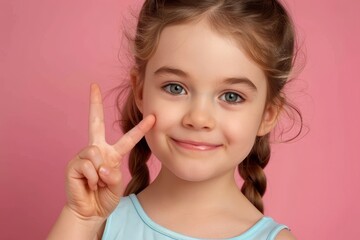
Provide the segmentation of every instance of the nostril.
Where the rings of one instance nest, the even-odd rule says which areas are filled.
[[[215,126],[215,121],[214,112],[210,112],[210,110],[205,108],[197,107],[193,105],[189,111],[183,116],[182,123],[184,127],[196,130],[203,130],[208,131],[214,128]]]
[[[201,130],[210,130],[214,128],[214,124],[215,125],[213,120],[200,121],[188,120],[186,121],[185,121],[183,125],[188,128],[192,129]]]

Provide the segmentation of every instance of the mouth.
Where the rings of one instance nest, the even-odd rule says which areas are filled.
[[[216,144],[204,142],[200,142],[187,140],[182,140],[171,138],[171,139],[176,145],[186,149],[192,150],[203,151],[210,151],[218,148],[222,146],[222,144]]]

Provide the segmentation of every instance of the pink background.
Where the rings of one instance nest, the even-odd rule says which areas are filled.
[[[142,1],[118,0],[67,0],[63,1],[47,0],[20,1],[16,0],[0,0],[0,184],[1,189],[0,224],[2,239],[44,239],[65,202],[64,171],[66,164],[87,142],[87,120],[89,84],[98,81],[104,93],[116,86],[125,74],[126,57],[118,61],[118,53],[121,48],[121,31],[124,19],[131,19],[129,9],[134,9]],[[286,0],[295,21],[306,56],[306,66],[298,78],[298,82],[290,90],[295,103],[300,107],[309,130],[306,136],[293,143],[275,145],[272,159],[266,170],[269,182],[268,190],[265,199],[267,214],[291,227],[298,239],[358,239],[360,232],[358,225],[360,194],[359,126],[359,93],[360,33],[359,22],[360,2],[349,0]],[[115,118],[113,103],[114,94],[105,99],[108,138],[111,143],[121,135],[118,128],[111,125]]]

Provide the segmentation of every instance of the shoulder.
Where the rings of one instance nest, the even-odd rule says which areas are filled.
[[[275,240],[296,240],[295,236],[288,230],[286,229],[282,230],[281,230],[276,237]]]

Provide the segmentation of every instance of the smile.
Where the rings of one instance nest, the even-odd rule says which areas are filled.
[[[216,149],[222,146],[221,144],[213,144],[209,143],[199,142],[184,140],[180,140],[171,138],[171,139],[176,145],[186,149],[193,150],[204,151],[208,151]]]

